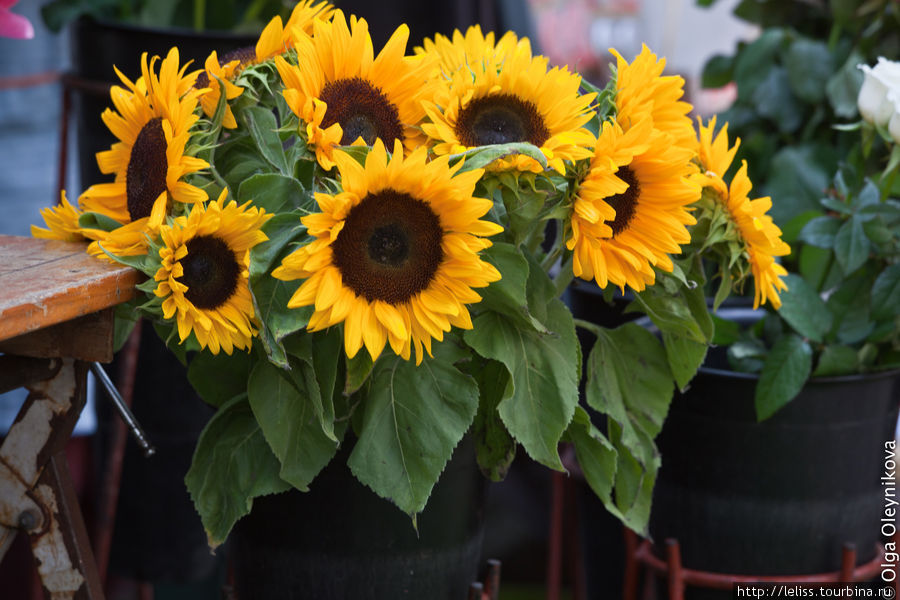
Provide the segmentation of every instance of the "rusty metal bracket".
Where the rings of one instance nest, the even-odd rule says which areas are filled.
[[[18,531],[28,534],[46,597],[55,600],[102,600],[103,595],[84,525],[63,452],[85,402],[86,363],[72,359],[61,359],[56,375],[26,386],[30,393],[0,447],[0,560]]]

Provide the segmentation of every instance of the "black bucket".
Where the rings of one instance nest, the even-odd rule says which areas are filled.
[[[231,539],[237,596],[241,600],[316,600],[371,599],[460,600],[467,597],[469,585],[477,579],[483,535],[486,481],[477,469],[472,440],[465,437],[434,488],[425,510],[418,516],[418,535],[409,516],[356,480],[346,465],[349,443],[310,485],[310,492],[292,491],[256,499],[250,514],[237,523]]]
[[[873,559],[880,539],[886,492],[884,479],[885,461],[891,458],[900,397],[900,371],[811,379],[798,396],[768,420],[757,422],[753,401],[758,377],[717,368],[703,367],[685,394],[676,396],[657,442],[663,460],[654,494],[650,531],[661,557],[667,537],[679,540],[683,567],[720,573],[766,575],[814,574],[839,570],[843,546],[854,544],[859,565]]]

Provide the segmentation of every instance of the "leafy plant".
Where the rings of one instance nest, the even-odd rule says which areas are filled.
[[[809,3],[746,1],[740,3],[734,13],[764,28],[757,40],[739,46],[734,56],[712,58],[704,70],[704,85],[718,86],[734,80],[738,98],[726,114],[738,134],[743,134],[740,155],[750,158],[750,167],[766,192],[777,198],[771,214],[781,223],[794,251],[785,261],[795,273],[784,278],[789,290],[781,296],[783,307],[742,334],[721,335],[717,342],[729,344],[728,355],[732,368],[761,375],[755,398],[758,418],[766,419],[792,399],[810,377],[826,377],[900,368],[900,210],[900,189],[896,177],[900,153],[885,124],[859,120],[858,102],[864,77],[862,66],[881,56],[896,56],[900,45],[900,11],[894,1]],[[883,92],[888,100],[894,92],[900,100],[900,88]]]

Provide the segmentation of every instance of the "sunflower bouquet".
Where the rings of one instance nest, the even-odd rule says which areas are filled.
[[[610,80],[601,89],[532,52],[528,39],[482,32],[478,26],[407,49],[408,29],[401,24],[376,55],[365,20],[304,0],[284,23],[278,16],[264,29],[255,48],[209,58],[199,71],[180,63],[176,47],[164,58],[144,56],[140,77],[111,88],[112,106],[101,117],[120,142],[96,156],[101,170],[115,178],[43,212],[48,229],[34,228],[36,236],[88,241],[91,255],[133,266],[148,277],[139,287],[146,296],[119,309],[120,340],[138,317],[148,318],[188,367],[188,376],[203,399],[218,408],[199,440],[186,481],[213,546],[222,542],[256,497],[295,488],[306,491],[342,444],[353,445],[347,464],[357,479],[413,517],[422,510],[454,449],[466,433],[474,438],[479,465],[488,478],[502,479],[520,445],[533,460],[562,471],[558,445],[571,442],[588,482],[609,510],[635,531],[645,532],[659,457],[654,443],[676,387],[685,387],[703,360],[713,334],[706,275],[721,280],[716,304],[754,278],[756,303],[778,304],[783,271],[774,258],[788,252],[767,212],[769,199],[750,199],[745,167],[727,184],[724,178],[734,154],[724,129],[714,137],[715,120],[694,129],[680,76],[662,75],[665,63],[645,47],[631,63],[616,52]],[[594,282],[609,295],[630,289],[633,310],[647,314],[659,332],[631,323],[609,330],[575,318],[562,299],[574,276]],[[598,338],[589,357],[582,357],[575,326],[583,326]]]

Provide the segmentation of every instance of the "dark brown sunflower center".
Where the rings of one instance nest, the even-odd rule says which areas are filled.
[[[326,83],[321,91],[320,98],[328,105],[321,127],[326,128],[336,123],[341,125],[343,132],[341,145],[349,145],[361,136],[370,147],[379,137],[389,149],[397,139],[403,141],[404,137],[397,107],[391,102],[380,89],[362,78],[356,77],[348,79],[342,79]]]
[[[391,189],[367,196],[349,212],[342,229],[332,246],[334,261],[341,274],[343,284],[368,301],[380,300],[393,304],[403,303],[429,286],[443,258],[441,243],[443,234],[438,217],[427,204],[406,194]]]
[[[183,269],[183,275],[175,280],[189,287],[184,296],[196,307],[202,309],[213,309],[223,306],[234,293],[237,288],[240,272],[240,267],[234,253],[222,239],[212,236],[198,236],[187,242],[187,255],[179,261]]]
[[[458,115],[455,131],[461,143],[469,147],[518,142],[529,142],[539,147],[549,138],[550,134],[541,115],[534,104],[511,94],[502,93],[476,99],[470,102]]]
[[[167,189],[166,184],[167,168],[168,164],[166,152],[167,148],[161,117],[156,117],[147,122],[140,131],[133,145],[126,172],[126,194],[128,211],[132,221],[150,216],[154,201]]]
[[[640,195],[640,186],[636,175],[632,169],[627,166],[623,166],[616,172],[616,176],[629,185],[625,192],[605,198],[605,200],[616,212],[615,220],[608,224],[612,229],[614,237],[626,229],[636,213],[636,210]]]

